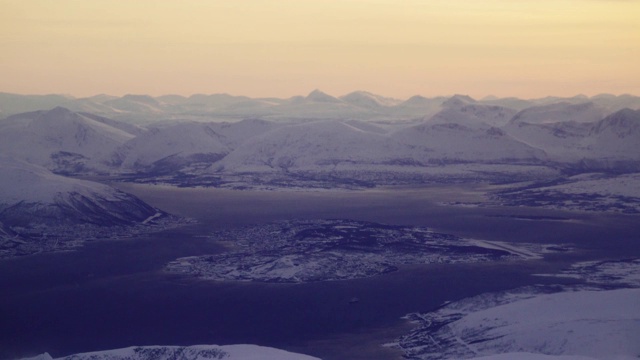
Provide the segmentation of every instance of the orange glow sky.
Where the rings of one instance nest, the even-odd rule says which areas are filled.
[[[58,93],[86,96],[102,93],[121,95],[129,93],[161,94],[228,93],[236,95],[285,97],[304,94],[316,88],[337,96],[356,90],[365,90],[392,97],[405,98],[417,94],[430,96],[460,93],[478,97],[489,95],[525,97],[591,95],[606,92],[640,94],[640,1],[626,0],[234,0],[0,0],[0,91],[16,93]]]

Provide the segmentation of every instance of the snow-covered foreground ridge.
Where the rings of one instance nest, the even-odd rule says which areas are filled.
[[[426,360],[465,359],[597,359],[601,360],[618,359],[637,359],[640,355],[640,288],[637,288],[640,269],[640,259],[578,263],[560,274],[547,276],[567,276],[585,281],[586,285],[544,285],[526,287],[503,292],[483,294],[444,305],[439,309],[425,314],[410,314],[406,317],[417,324],[417,328],[399,340],[398,346],[404,350],[406,358]]]
[[[423,333],[415,332],[402,340],[408,357],[412,359],[462,359],[517,352],[523,352],[557,356],[563,355],[580,356],[592,359],[636,359],[640,352],[640,344],[637,340],[640,333],[640,308],[638,304],[640,289],[621,289],[605,291],[578,291],[536,295],[524,293],[511,295],[514,299],[479,297],[473,299],[479,304],[472,304],[470,300],[448,306],[434,313],[424,315],[419,320],[432,329]],[[486,308],[470,309],[465,307],[479,306],[483,300]]]
[[[233,360],[318,360],[317,358],[305,355],[293,353],[278,349],[253,345],[227,345],[223,346],[213,345],[197,345],[193,346],[140,346],[117,349],[76,354],[54,359],[57,360],[214,360],[218,359]],[[55,360],[47,353],[33,357],[21,360]]]

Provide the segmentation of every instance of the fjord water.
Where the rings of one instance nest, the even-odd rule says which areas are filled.
[[[13,358],[47,352],[54,356],[137,345],[176,345],[249,343],[282,348],[328,359],[392,359],[401,357],[398,352],[379,346],[405,333],[410,326],[399,317],[411,312],[431,310],[443,303],[485,292],[503,290],[529,284],[571,281],[530,276],[535,273],[554,272],[575,261],[640,256],[640,223],[638,216],[566,212],[527,208],[469,207],[442,205],[441,201],[482,201],[482,190],[461,186],[435,186],[418,189],[377,189],[361,191],[238,191],[215,189],[181,189],[160,186],[120,184],[121,188],[164,210],[199,220],[199,224],[136,239],[94,242],[75,252],[37,255],[0,262],[0,359]],[[366,279],[299,284],[274,284],[203,281],[162,272],[163,265],[178,257],[214,253],[226,250],[224,244],[205,237],[215,229],[260,224],[280,219],[342,218],[402,225],[422,225],[461,236],[500,241],[575,244],[576,251],[549,255],[543,260],[475,264],[412,266],[390,274]],[[349,301],[354,297],[361,299],[356,304]]]

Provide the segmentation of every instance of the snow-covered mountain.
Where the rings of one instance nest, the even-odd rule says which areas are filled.
[[[394,106],[399,104],[402,102],[399,100],[385,97],[368,92],[364,91],[356,91],[338,98],[344,101],[353,105],[365,108],[378,110],[383,107]]]
[[[231,151],[250,139],[280,126],[273,122],[257,119],[247,119],[237,122],[210,123],[188,122],[182,122],[152,127],[146,132],[130,140],[120,147],[113,155],[114,165],[119,166],[121,171],[151,174],[167,174],[191,166],[201,167],[210,165],[225,157]]]
[[[594,122],[602,119],[607,113],[604,109],[591,102],[587,102],[576,104],[565,102],[559,102],[546,105],[530,107],[517,113],[510,121],[513,122],[535,124],[566,122]]]
[[[282,125],[280,124],[265,120],[259,119],[246,119],[236,122],[210,123],[208,124],[216,133],[220,135],[220,141],[230,148],[233,149],[255,136],[263,134]]]
[[[606,159],[612,161],[624,162],[627,161],[640,161],[640,110],[623,109],[595,123],[591,130],[587,139],[587,146],[593,157]]]
[[[273,107],[273,113],[272,118],[281,119],[301,119],[312,120],[335,119],[357,119],[368,118],[378,115],[373,110],[354,105],[325,93],[319,90],[314,90],[305,97],[295,97],[286,102],[284,102]]]
[[[339,166],[354,164],[367,164],[371,165],[389,163],[401,160],[408,155],[408,148],[377,132],[370,132],[339,121],[328,120],[283,126],[255,137],[239,146],[226,157],[212,167],[212,171],[237,172],[265,172],[297,170],[313,171],[324,170],[332,171]]]
[[[391,135],[397,142],[411,146],[416,150],[421,162],[443,163],[456,162],[497,162],[536,163],[546,159],[545,152],[515,139],[500,129],[483,123],[463,125],[455,122],[447,123],[432,123],[431,121],[400,130]]]
[[[394,106],[390,110],[392,115],[402,118],[429,118],[434,115],[442,109],[442,103],[447,99],[443,97],[431,98],[427,98],[419,95],[415,95],[403,102]]]
[[[55,225],[91,224],[103,226],[141,223],[160,212],[137,198],[108,186],[88,181],[74,179],[54,174],[42,167],[30,164],[0,155],[0,221],[6,226],[26,227],[36,225]]]
[[[69,178],[54,174],[42,167],[17,160],[4,156],[0,156],[0,259],[45,252],[66,251],[80,247],[85,242],[93,239],[127,237],[137,234],[152,232],[179,225],[181,220],[152,207],[135,197],[108,186],[93,182]]]
[[[158,128],[152,128],[148,131],[130,140],[124,144],[115,152],[114,159],[115,165],[119,165],[124,171],[132,171],[149,173],[164,173],[174,171],[194,163],[212,163],[224,157],[230,150],[222,141],[222,135],[218,134],[210,125],[199,123],[177,123],[179,124]]]
[[[540,124],[517,121],[513,121],[502,128],[505,132],[517,139],[532,146],[545,150],[551,160],[559,162],[564,162],[575,163],[589,156],[584,143],[591,130],[593,123],[581,123],[572,121]]]
[[[0,121],[0,152],[5,155],[24,160],[30,163],[41,165],[56,172],[62,173],[105,172],[112,152],[118,147],[135,136],[134,127],[88,114],[76,113],[64,108],[59,107],[46,111],[39,111],[14,115]]]
[[[448,97],[440,97],[428,98],[416,95],[404,101],[394,99],[363,91],[356,91],[336,98],[317,89],[306,96],[295,96],[289,99],[269,98],[254,98],[224,94],[195,94],[188,97],[177,95],[166,95],[155,97],[144,95],[126,95],[121,97],[105,95],[100,95],[84,98],[76,98],[66,95],[24,95],[0,93],[0,118],[24,112],[50,109],[57,106],[65,107],[78,112],[87,112],[114,119],[148,123],[166,120],[183,119],[202,121],[209,121],[213,118],[236,121],[245,118],[300,119],[364,119],[407,120],[419,118],[430,118],[442,109],[442,103],[447,101]],[[538,99],[525,99],[488,97],[476,102],[476,105],[498,106],[519,111],[529,108],[542,106],[544,111],[545,106],[557,107],[559,102],[568,105],[578,105],[589,102],[607,113],[614,112],[624,108],[640,109],[640,97],[629,95],[618,95],[602,94],[593,97],[579,96],[567,98],[549,97]],[[457,94],[454,98],[462,97]]]
[[[553,161],[570,164],[588,169],[617,170],[617,171],[638,169],[637,163],[640,159],[640,110],[623,109],[602,119],[591,122],[581,122],[573,121],[534,123],[525,122],[520,118],[516,118],[503,128],[506,132],[521,141],[545,150]],[[568,116],[573,119],[577,116]]]
[[[517,110],[495,105],[486,105],[478,102],[467,96],[456,95],[447,100],[442,103],[442,110],[431,117],[429,121],[435,123],[441,123],[446,124],[453,123],[465,125],[473,125],[481,123],[499,127],[504,125],[516,114]]]
[[[376,178],[382,183],[390,179],[389,174],[402,174],[403,181],[421,181],[438,168],[452,164],[542,166],[555,170],[628,172],[640,169],[638,110],[623,110],[606,117],[604,108],[580,96],[561,102],[556,98],[531,100],[533,106],[516,113],[515,109],[494,105],[499,99],[477,101],[465,95],[429,99],[417,95],[402,103],[367,92],[355,92],[338,98],[314,89],[309,95],[283,99],[254,99],[226,94],[158,97],[128,95],[121,98],[102,96],[70,101],[75,104],[82,101],[108,108],[128,123],[85,112],[73,112],[63,108],[14,115],[0,121],[0,151],[5,155],[43,166],[57,173],[76,174],[95,173],[141,175],[147,180],[156,174],[175,184],[187,178],[195,185],[228,183],[221,177],[258,172],[277,173],[286,177],[303,172],[305,177],[330,177],[339,172],[353,172],[340,178],[362,177],[366,174],[385,174]],[[137,119],[162,117],[146,130],[134,125]],[[204,120],[207,114],[219,114],[220,118]],[[606,96],[599,96],[598,101],[612,100]],[[252,115],[239,121],[243,113]],[[181,120],[171,119],[181,113]],[[478,170],[464,170],[468,175]],[[484,172],[498,174],[499,170]],[[199,176],[209,177],[201,182]]]
[[[253,345],[226,345],[222,346],[214,345],[196,345],[192,346],[140,346],[69,355],[55,360],[178,360],[212,360],[216,359],[239,360],[318,360],[317,358],[309,356],[285,351],[273,348]],[[54,360],[48,353],[33,357],[21,359],[24,360]]]

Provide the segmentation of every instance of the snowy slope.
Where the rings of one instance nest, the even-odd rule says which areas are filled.
[[[470,334],[462,341],[474,344],[469,347],[479,353],[509,350],[526,350],[555,355],[564,354],[588,356],[600,359],[610,359],[620,355],[640,355],[640,346],[635,335],[640,334],[640,310],[637,299],[640,299],[640,289],[626,289],[610,291],[588,291],[543,295],[530,299],[523,300],[472,313],[448,326],[452,334]],[[474,338],[489,338],[484,342],[474,342]],[[474,328],[480,333],[472,334]]]
[[[435,123],[453,123],[465,125],[472,125],[484,123],[493,126],[501,126],[505,124],[516,114],[516,110],[504,107],[493,105],[487,105],[475,102],[473,99],[456,96],[448,100],[443,103],[443,109],[430,118],[430,122]]]
[[[177,359],[184,360],[211,360],[216,359],[239,360],[319,360],[316,358],[305,355],[293,353],[278,349],[253,345],[227,345],[223,346],[213,345],[196,345],[192,346],[149,346],[131,347],[118,349],[76,354],[55,359],[58,360],[173,360]],[[24,360],[54,360],[48,353]]]
[[[640,110],[623,109],[595,123],[590,132],[586,142],[591,158],[606,158],[615,161],[640,161]]]
[[[423,124],[403,129],[387,135],[384,129],[363,122],[351,121],[336,121],[326,120],[280,127],[255,137],[238,147],[213,167],[216,171],[235,172],[304,170],[327,170],[352,165],[415,165],[433,162],[437,163],[456,162],[536,162],[545,158],[544,152],[513,139],[499,129],[481,123],[472,127],[455,124]]]
[[[583,167],[595,169],[638,169],[638,165],[632,163],[640,160],[640,110],[623,109],[600,120],[591,122],[566,121],[562,122],[530,123],[515,118],[503,129],[509,134],[522,141],[545,150],[552,160],[563,162],[581,162]],[[567,117],[578,118],[576,114]]]
[[[428,122],[397,131],[390,136],[400,143],[409,145],[417,149],[421,149],[424,157],[421,161],[426,162],[534,162],[546,159],[546,154],[541,150],[528,145],[513,138],[500,129],[484,124],[470,124],[466,125],[453,122],[441,124]]]
[[[536,124],[562,122],[572,121],[577,122],[594,122],[600,120],[607,115],[606,110],[596,105],[592,102],[587,102],[576,104],[565,102],[560,102],[546,105],[531,107],[521,111],[513,117],[512,122],[524,122],[532,124]]]
[[[640,330],[640,308],[638,304],[640,289],[624,289],[601,291],[580,290],[547,294],[537,293],[535,288],[525,289],[510,293],[486,294],[449,304],[432,313],[409,316],[425,326],[401,340],[401,345],[412,359],[486,359],[505,359],[509,353],[518,353],[524,359],[547,359],[538,355],[577,356],[592,359],[635,359],[640,353],[640,342],[636,341]],[[564,359],[551,357],[548,359]]]
[[[384,97],[379,95],[373,94],[369,92],[363,91],[356,91],[340,97],[339,99],[353,105],[365,108],[379,110],[383,107],[387,107],[397,105],[401,103],[401,101],[396,99]]]
[[[143,127],[133,124],[121,121],[119,121],[97,115],[90,112],[79,112],[79,115],[115,128],[135,136],[142,134],[146,131]]]
[[[542,149],[549,155],[550,160],[561,162],[575,162],[590,156],[585,140],[591,131],[592,123],[580,123],[572,121],[552,123],[530,123],[518,121],[514,121],[501,128],[507,133],[517,139],[532,146]]]
[[[159,212],[137,198],[102,184],[69,178],[56,175],[41,167],[3,156],[0,156],[0,221],[6,225],[25,226],[35,224],[56,225],[89,223],[99,225],[126,224],[141,222]]]
[[[393,162],[408,155],[408,148],[378,133],[366,131],[342,122],[327,120],[287,126],[283,126],[255,137],[250,141],[244,143],[213,167],[217,170],[223,170],[227,172],[286,171],[296,169],[310,170],[333,169],[339,164],[376,164]]]
[[[236,122],[212,123],[208,124],[216,133],[220,135],[219,140],[227,146],[232,149],[255,136],[265,133],[280,126],[280,124],[260,119],[246,119]]]
[[[161,172],[172,171],[197,162],[212,163],[218,160],[228,153],[229,149],[222,141],[222,136],[215,131],[211,125],[199,123],[180,123],[175,125],[159,128],[152,128],[147,132],[127,142],[118,149],[114,156],[115,162],[125,170],[133,170],[139,172]]]
[[[420,95],[416,95],[390,108],[390,113],[400,118],[429,118],[441,110],[442,110],[442,102],[447,100],[443,97],[431,98],[426,98]]]
[[[505,359],[546,360],[578,359],[625,360],[637,359],[640,355],[640,344],[637,340],[640,333],[640,290],[637,286],[640,272],[640,259],[619,259],[578,263],[559,273],[538,275],[554,277],[570,277],[587,282],[580,285],[535,285],[494,293],[487,293],[445,304],[436,310],[428,313],[406,315],[419,326],[399,340],[398,346],[405,351],[405,357],[413,359],[436,360],[461,359],[501,360]]]
[[[46,167],[57,172],[69,172],[104,171],[110,159],[111,153],[118,147],[135,136],[120,128],[114,126],[105,120],[72,112],[67,109],[58,107],[52,110],[18,114],[0,121],[0,151],[3,155],[7,155]]]

